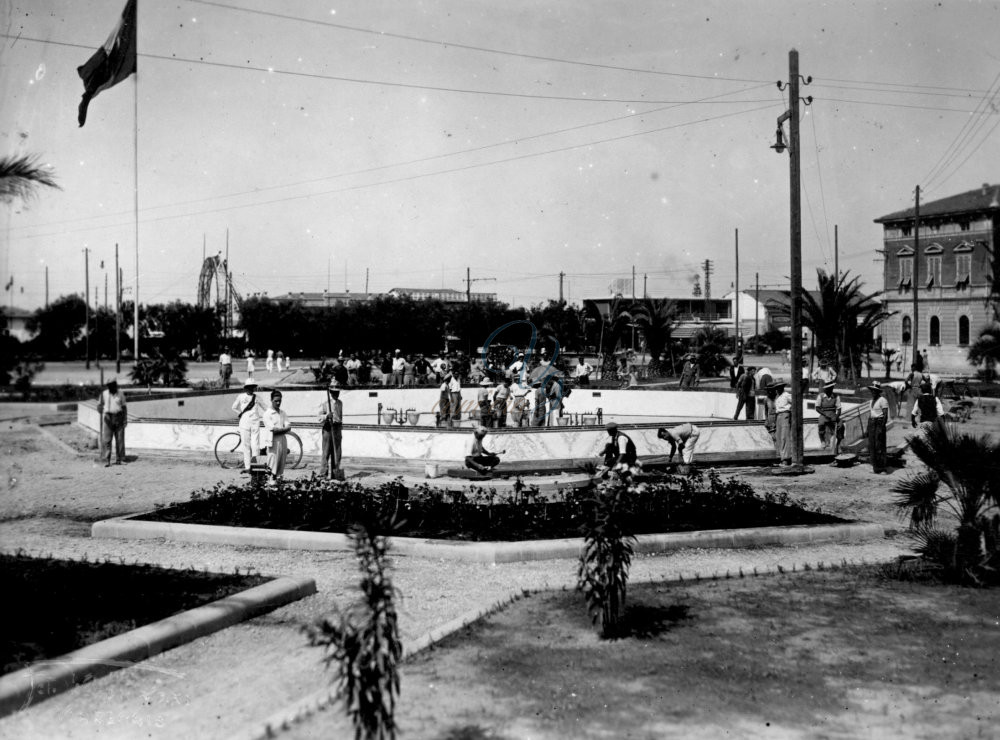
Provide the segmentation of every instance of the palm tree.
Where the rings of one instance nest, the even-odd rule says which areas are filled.
[[[919,544],[917,548],[927,564],[943,569],[950,578],[967,583],[980,583],[987,577],[997,578],[997,569],[1000,564],[1000,465],[1000,443],[986,435],[978,436],[958,432],[956,427],[941,420],[911,440],[910,448],[927,469],[893,486],[897,506],[910,512],[910,531]],[[946,508],[957,521],[955,534],[935,528],[939,508]],[[942,481],[949,490],[940,492]]]
[[[650,357],[649,368],[652,373],[658,375],[664,374],[659,359],[669,345],[671,337],[671,332],[676,322],[676,304],[668,299],[644,298],[633,303],[628,310],[631,320],[639,329],[645,341],[646,347]]]
[[[808,291],[802,291],[802,324],[812,332],[816,341],[816,351],[821,361],[830,363],[840,375],[847,369],[846,376],[852,379],[860,378],[863,362],[862,351],[869,343],[874,329],[881,324],[893,314],[885,310],[879,300],[880,293],[864,294],[859,277],[849,278],[849,271],[837,277],[828,275],[823,269],[818,269],[818,298]],[[786,294],[783,312],[790,313],[790,294]]]
[[[982,376],[984,380],[991,381],[996,377],[997,367],[1000,363],[1000,303],[994,309],[994,321],[982,329],[975,343],[970,346],[967,357],[969,363],[977,367],[982,366],[983,370]]]
[[[594,318],[601,322],[601,330],[598,351],[604,355],[604,365],[602,369],[604,373],[611,371],[614,367],[614,353],[617,349],[629,326],[631,319],[628,309],[628,305],[621,295],[616,295],[612,300],[606,318],[600,311],[596,303],[589,301],[585,302],[585,307]]]
[[[691,349],[697,354],[699,370],[701,377],[716,377],[733,363],[726,357],[726,353],[731,345],[731,341],[724,331],[712,325],[705,325],[693,334],[691,340]]]
[[[37,159],[36,155],[15,155],[0,157],[0,203],[11,204],[15,199],[28,200],[35,196],[38,185],[42,185],[59,189],[50,170],[36,164]]]

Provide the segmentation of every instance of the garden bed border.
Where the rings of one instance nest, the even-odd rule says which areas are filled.
[[[39,661],[23,669],[0,677],[0,718],[19,711],[71,688],[196,639],[216,632],[317,592],[313,578],[293,577],[278,577],[265,583],[109,638],[50,660]]]
[[[132,518],[138,514],[102,520],[93,524],[91,534],[94,538],[154,539],[279,549],[324,550],[350,550],[354,547],[346,534],[139,520]],[[854,522],[842,524],[778,526],[637,535],[635,553],[650,554],[685,548],[737,548],[766,545],[791,545],[821,542],[848,542],[882,538],[885,532],[881,524]],[[583,538],[575,538],[505,542],[479,542],[440,540],[391,536],[392,552],[403,555],[493,564],[579,557],[583,544]]]

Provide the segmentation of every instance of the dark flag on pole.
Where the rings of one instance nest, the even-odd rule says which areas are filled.
[[[117,84],[136,72],[137,46],[136,35],[136,0],[128,0],[121,18],[103,46],[97,50],[85,64],[77,68],[78,73],[83,81],[85,89],[78,109],[78,122],[81,127],[85,124],[89,102],[100,92]]]

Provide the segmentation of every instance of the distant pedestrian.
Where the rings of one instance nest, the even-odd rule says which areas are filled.
[[[883,398],[881,384],[875,380],[868,388],[873,396],[869,406],[869,420],[867,434],[869,452],[874,474],[887,474],[886,433],[889,410],[887,401]]]
[[[397,349],[391,362],[391,383],[393,387],[402,387],[403,383],[405,366],[405,359],[402,355],[401,350]]]
[[[275,354],[277,371],[280,372],[284,369],[283,366],[284,356],[283,352],[279,350]]]
[[[116,379],[111,379],[100,396],[97,408],[101,422],[101,456],[105,462],[105,467],[109,467],[111,463],[111,445],[114,440],[116,455],[116,464],[123,464],[125,460],[125,428],[127,424],[127,413],[124,393],[120,392]]]
[[[481,426],[485,428],[491,427],[493,415],[492,412],[492,383],[488,377],[483,377],[479,383],[479,388],[477,394],[477,402],[479,413],[479,418]]]
[[[532,398],[532,413],[530,426],[535,427],[545,426],[546,420],[547,396],[540,380],[536,379],[530,384],[533,389]]]
[[[764,422],[765,428],[775,446],[776,451],[778,451],[777,440],[777,424],[776,403],[777,393],[776,386],[771,383],[765,386],[761,383],[765,390],[764,409]]]
[[[505,429],[508,411],[508,407],[512,399],[511,379],[505,376],[494,394],[493,403],[493,414],[496,420],[496,427]]]
[[[232,375],[232,358],[227,349],[224,348],[219,357],[219,371],[220,381],[223,388],[229,388]]]
[[[450,391],[450,385],[451,377],[450,373],[445,373],[442,377],[442,381],[439,387],[440,396],[438,405],[439,407],[437,416],[438,426],[444,425],[451,426],[450,419],[451,400]]]
[[[255,365],[254,362],[254,355],[252,351],[248,350],[246,356],[246,371],[247,379],[254,380]]]
[[[575,375],[576,381],[579,386],[590,386],[590,377],[593,372],[593,367],[588,363],[582,353],[578,358],[578,362],[575,371]]]
[[[456,373],[452,373],[448,385],[450,400],[450,406],[449,427],[453,426],[454,422],[460,422],[461,418],[461,405],[462,401],[461,392],[462,386],[461,381]]]
[[[751,420],[755,418],[755,407],[756,403],[755,394],[755,382],[754,384],[755,371],[755,367],[750,367],[736,377],[736,385],[737,405],[733,420],[738,420],[739,414],[745,405],[746,411],[746,419]]]
[[[697,362],[697,356],[693,354],[687,354],[682,369],[680,379],[680,390],[690,390],[698,383],[699,368]]]
[[[265,408],[255,395],[257,386],[253,379],[247,379],[244,383],[244,393],[238,396],[231,408],[238,416],[238,426],[240,434],[244,463],[244,473],[249,475],[252,458],[258,455],[261,448],[260,441],[260,426]]]
[[[925,373],[929,373],[931,368],[929,364],[928,353],[926,349],[921,351],[920,355],[922,359],[922,371]]]
[[[266,369],[268,373],[272,373],[274,370],[274,353],[273,349],[268,349],[266,357]]]
[[[919,426],[924,429],[931,427],[936,421],[944,415],[944,410],[940,399],[933,394],[931,383],[924,383],[921,387],[921,393],[911,411],[911,423],[914,428]]]

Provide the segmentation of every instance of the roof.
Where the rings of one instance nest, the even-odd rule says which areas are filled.
[[[932,217],[967,213],[1000,212],[1000,185],[983,184],[980,188],[926,203],[920,203],[920,217]],[[915,215],[915,206],[905,210],[899,211],[874,219],[874,223],[884,223],[898,221],[912,220]]]
[[[460,291],[450,288],[429,288],[425,287],[421,288],[406,288],[394,287],[388,292],[393,293],[423,293],[428,292],[446,294],[458,294]],[[464,291],[462,293],[464,296]]]

